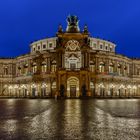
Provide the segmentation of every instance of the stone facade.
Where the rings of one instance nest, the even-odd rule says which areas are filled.
[[[91,37],[89,34],[87,26],[85,24],[84,30],[80,31],[78,24],[78,18],[75,16],[69,16],[67,20],[68,24],[66,31],[65,32],[60,24],[56,37],[50,38],[45,39],[34,42],[30,45],[31,52],[28,54],[14,58],[0,58],[0,96],[5,97],[54,97],[55,95],[59,96],[70,97],[81,97],[85,96],[98,97],[136,97],[140,96],[140,59],[131,59],[125,56],[121,55],[115,53],[115,49],[116,45],[114,43],[100,39]]]

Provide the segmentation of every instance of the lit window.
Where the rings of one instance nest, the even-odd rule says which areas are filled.
[[[32,67],[33,69],[33,73],[36,73],[37,71],[37,66],[35,62]]]
[[[27,74],[28,72],[28,64],[25,64],[24,67],[24,73]]]
[[[51,67],[51,71],[54,72],[56,72],[56,64],[53,64]]]
[[[42,63],[42,72],[46,72],[47,71],[47,67],[46,63]]]
[[[114,67],[112,63],[110,63],[109,68],[109,72],[112,73],[114,72]]]
[[[90,70],[91,72],[95,72],[95,63],[91,61],[90,64]]]
[[[99,72],[102,73],[105,71],[105,65],[102,61],[99,66]]]

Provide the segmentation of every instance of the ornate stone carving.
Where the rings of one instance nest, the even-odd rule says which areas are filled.
[[[67,42],[66,45],[66,51],[80,51],[80,45],[78,41],[75,40],[71,40]]]

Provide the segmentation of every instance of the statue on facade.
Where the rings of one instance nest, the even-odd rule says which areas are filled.
[[[66,31],[69,32],[73,33],[74,32],[79,32],[80,31],[79,26],[79,20],[77,16],[73,15],[69,15],[67,18],[67,23],[68,23]]]
[[[58,28],[58,32],[61,33],[63,32],[63,29],[61,24],[59,24]]]
[[[86,33],[88,33],[88,26],[85,24],[83,32]]]

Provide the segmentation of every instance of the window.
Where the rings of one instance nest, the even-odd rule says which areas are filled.
[[[46,47],[46,44],[43,44],[43,49],[47,48]]]
[[[70,65],[70,69],[74,70],[76,68],[76,64],[75,63],[71,63]]]
[[[54,72],[56,72],[56,64],[53,64],[51,67],[51,71]]]
[[[108,50],[108,46],[106,46],[105,49]]]
[[[93,47],[96,48],[96,43],[93,43]]]
[[[40,50],[40,46],[38,46],[38,50]]]
[[[4,75],[8,75],[8,67],[4,67]]]
[[[47,65],[44,61],[44,63],[42,63],[42,72],[46,72],[47,70]]]
[[[33,67],[33,73],[36,73],[37,71],[37,66],[35,62],[32,67]]]
[[[99,66],[99,72],[101,73],[105,72],[105,65],[102,61]]]
[[[110,46],[110,51],[112,51],[112,46]]]
[[[109,68],[109,73],[113,73],[114,71],[114,67],[112,63],[110,63]]]
[[[21,67],[19,65],[18,70],[20,76],[22,73]]]
[[[122,65],[118,64],[117,71],[120,76],[121,73],[121,66]]]
[[[101,43],[100,45],[100,49],[103,49],[103,45]]]
[[[24,67],[24,73],[27,74],[28,72],[28,64],[25,64]]]
[[[127,73],[127,66],[124,66],[124,75],[128,74]]]
[[[52,48],[52,43],[49,43],[49,48]]]
[[[92,60],[90,63],[90,70],[91,72],[95,72],[95,64]]]

